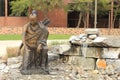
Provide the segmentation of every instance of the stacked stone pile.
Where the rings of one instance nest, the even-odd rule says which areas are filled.
[[[104,75],[101,78],[101,80],[103,80],[105,77],[105,80],[120,80],[120,79],[118,79],[120,75],[120,36],[115,37],[113,36],[102,36],[100,35],[100,31],[97,29],[87,29],[86,31],[85,29],[85,34],[76,35],[71,37],[69,41],[71,45],[71,48],[63,53],[64,55],[68,55],[69,56],[69,60],[68,63],[79,66],[81,66],[85,69],[83,70],[95,70],[95,69],[99,70],[98,73]],[[73,46],[75,47],[73,52],[72,48]]]

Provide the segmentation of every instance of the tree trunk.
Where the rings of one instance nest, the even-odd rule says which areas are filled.
[[[86,28],[87,21],[87,17],[85,13],[84,14],[83,18],[84,28]]]
[[[87,11],[86,20],[86,28],[90,27],[89,26],[89,11]],[[87,6],[90,10],[90,3],[87,3]]]
[[[87,18],[86,23],[86,28],[89,28],[89,12],[87,12],[87,16],[86,20]]]
[[[114,28],[114,24],[117,16],[118,7],[115,11],[113,22],[113,26]]]
[[[109,10],[109,14],[108,25],[108,30],[109,28],[108,34],[110,34],[111,22],[110,24],[111,20],[111,15],[110,17],[111,14]]]
[[[82,14],[83,13],[79,13],[79,18],[78,23],[76,28],[79,28],[80,24],[81,24]]]
[[[119,19],[119,29],[120,27],[120,17]]]
[[[108,23],[108,28],[110,28],[110,12],[109,10],[109,14]]]

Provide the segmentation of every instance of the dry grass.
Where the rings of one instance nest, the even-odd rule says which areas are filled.
[[[8,47],[7,50],[8,57],[17,57],[18,55],[18,48],[20,47]]]
[[[8,58],[13,57],[17,57],[18,55],[18,48],[20,47],[7,47],[6,51],[7,49],[7,52]],[[62,42],[56,41],[51,42],[49,45],[48,43],[48,48],[50,51],[51,47],[51,46],[56,45],[69,44],[65,41],[60,41]],[[23,52],[23,49],[20,51]],[[20,55],[22,55],[21,53]]]

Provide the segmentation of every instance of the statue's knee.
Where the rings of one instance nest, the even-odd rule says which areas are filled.
[[[45,51],[48,51],[48,46],[43,46],[43,50]]]
[[[41,53],[40,52],[42,49],[42,44],[39,44],[37,48],[37,53]]]

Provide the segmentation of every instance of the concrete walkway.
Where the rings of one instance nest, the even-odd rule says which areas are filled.
[[[20,45],[21,44],[21,40],[10,40],[6,41],[7,40],[3,41],[0,41],[0,57],[6,56],[7,54],[7,47],[16,47]]]
[[[0,41],[0,57],[7,53],[6,48],[9,47],[16,47],[20,46],[20,45],[22,41],[20,40],[6,40],[4,41]],[[47,43],[49,44],[53,42],[68,42],[68,40],[48,40]]]
[[[20,45],[22,41],[20,40],[7,40],[3,41],[0,41],[0,49],[4,48],[3,47],[3,46],[6,47],[13,47],[20,46]],[[53,42],[68,42],[68,40],[48,40],[47,43],[49,44]]]

